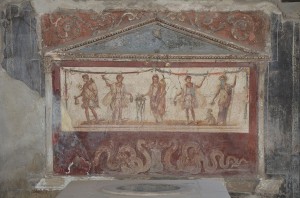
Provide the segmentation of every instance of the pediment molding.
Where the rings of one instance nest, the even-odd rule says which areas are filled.
[[[80,59],[86,60],[93,59],[105,59],[109,60],[122,59],[154,59],[159,60],[159,59],[182,60],[234,60],[268,60],[270,57],[262,51],[242,45],[238,42],[234,42],[218,37],[214,34],[210,34],[198,28],[191,28],[193,27],[185,24],[183,19],[178,18],[178,13],[173,16],[171,12],[167,15],[163,15],[160,13],[152,13],[142,20],[137,20],[137,22],[126,25],[120,25],[121,28],[116,28],[99,35],[91,37],[79,42],[76,42],[49,50],[45,51],[45,56],[51,56],[61,60]],[[242,52],[239,54],[204,54],[195,55],[173,54],[122,54],[100,53],[84,53],[78,50],[96,43],[105,42],[152,24],[154,24],[191,37],[234,52]],[[130,18],[133,21],[137,18]],[[138,15],[131,15],[136,17]]]

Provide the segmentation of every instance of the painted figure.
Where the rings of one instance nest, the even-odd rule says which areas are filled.
[[[207,111],[206,118],[205,119],[205,123],[208,125],[215,125],[217,123],[215,118],[212,113],[212,109],[209,108]]]
[[[196,89],[201,87],[203,83],[206,78],[206,76],[205,76],[200,84],[201,85],[195,85],[195,84],[191,82],[192,78],[191,76],[186,76],[185,80],[186,82],[185,86],[184,87],[181,91],[181,92],[176,95],[174,99],[174,103],[176,106],[177,102],[177,97],[180,96],[181,96],[181,105],[182,109],[185,109],[187,122],[186,122],[187,124],[194,123],[195,121],[195,114],[194,109],[198,107],[198,102],[196,96]],[[189,114],[189,110],[191,113],[193,121],[191,122],[190,123]]]
[[[85,108],[85,114],[87,121],[87,123],[91,123],[90,117],[89,114],[89,108],[95,118],[96,122],[98,119],[97,113],[95,110],[96,107],[99,107],[98,92],[97,87],[93,79],[91,78],[86,74],[85,74],[81,76],[84,82],[80,95],[74,97],[75,102],[75,104],[79,97],[82,97],[82,104],[81,106],[84,110]]]
[[[163,78],[159,82],[159,76],[156,74],[155,73],[152,77],[152,83],[149,88],[149,91],[143,96],[149,96],[150,100],[150,105],[151,111],[155,119],[156,123],[161,122],[163,121],[163,117],[165,113],[166,107],[166,101],[165,97],[166,93],[166,84]]]
[[[216,97],[219,96],[218,104],[219,108],[218,116],[217,120],[217,124],[220,125],[226,125],[227,116],[229,107],[231,103],[232,97],[232,89],[235,87],[236,83],[236,77],[235,75],[234,81],[235,82],[231,85],[227,83],[227,76],[225,75],[223,75],[219,77],[220,83],[218,86],[217,92],[216,93],[211,103],[212,106],[213,104],[214,106]]]
[[[119,73],[116,77],[116,82],[114,83],[109,83],[107,77],[106,79],[104,75],[102,75],[102,79],[105,81],[106,85],[110,88],[110,92],[104,97],[103,102],[104,105],[109,105],[112,111],[112,119],[115,124],[120,123],[118,124],[122,123],[122,114],[123,108],[124,108],[128,107],[129,101],[133,102],[133,97],[131,93],[127,92],[125,86],[123,82],[124,77],[120,74]],[[129,95],[129,100],[128,99],[127,95],[128,97]]]

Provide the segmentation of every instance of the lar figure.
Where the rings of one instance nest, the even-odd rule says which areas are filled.
[[[90,117],[89,114],[89,108],[95,118],[96,122],[98,119],[97,113],[95,110],[96,107],[99,107],[98,92],[97,87],[93,79],[91,78],[89,78],[88,74],[85,74],[81,76],[84,82],[80,95],[74,97],[74,98],[76,102],[79,97],[82,97],[82,103],[81,107],[85,110],[85,114],[87,121],[87,123],[91,123]]]
[[[196,89],[201,88],[201,87],[203,83],[206,78],[206,75],[203,79],[200,84],[201,85],[196,85],[193,83],[192,82],[192,77],[187,75],[185,79],[186,83],[184,87],[181,91],[181,92],[176,95],[174,99],[174,103],[176,106],[177,102],[177,97],[180,96],[181,96],[181,105],[182,109],[185,109],[186,115],[186,120],[187,118],[186,124],[195,123],[195,113],[194,109],[197,108],[198,108],[198,102],[196,96]],[[193,121],[191,122],[190,123],[189,112],[191,112],[192,117]]]
[[[116,76],[116,82],[114,83],[109,83],[107,78],[105,78],[105,75],[102,75],[102,79],[105,81],[106,85],[110,88],[110,92],[104,97],[103,102],[105,104],[109,104],[109,105],[112,110],[112,120],[115,124],[119,124],[122,123],[122,114],[123,108],[129,107],[128,106],[129,101],[132,102],[133,102],[133,97],[131,93],[127,92],[125,86],[123,82],[124,77],[120,74],[119,74],[117,75]],[[128,101],[128,98],[128,97],[125,96],[130,96]]]
[[[220,83],[218,86],[217,91],[211,103],[209,104],[213,105],[215,104],[215,100],[218,95],[219,97],[218,103],[219,109],[217,120],[217,124],[220,125],[226,125],[227,116],[229,107],[231,103],[232,97],[232,89],[235,87],[236,83],[236,79],[237,77],[235,76],[233,84],[231,85],[227,83],[227,77],[226,75],[222,75],[219,77]]]

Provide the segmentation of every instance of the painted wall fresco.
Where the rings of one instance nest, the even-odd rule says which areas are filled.
[[[223,68],[213,67],[190,68],[186,67],[178,68],[157,68],[141,67],[125,68],[121,66],[117,67],[61,67],[61,94],[64,98],[61,102],[62,114],[62,131],[121,131],[128,130],[132,131],[197,132],[230,132],[249,133],[249,102],[248,98],[249,80],[249,68],[243,67],[232,68],[228,67]]]
[[[70,11],[43,15],[42,22],[43,46],[46,51],[57,48],[46,55],[58,53],[52,67],[53,91],[53,141],[54,173],[62,175],[139,175],[219,175],[226,176],[244,174],[256,174],[257,160],[257,69],[255,62],[249,63],[245,60],[258,61],[261,57],[258,51],[264,49],[267,29],[265,16],[259,12],[198,13],[190,11],[186,12],[116,11],[105,11],[101,13]]]
[[[194,134],[189,136],[176,133],[173,137],[156,133],[151,134],[147,134],[142,137],[138,137],[132,133],[124,132],[105,134],[98,133],[61,133],[56,136],[54,146],[55,150],[54,157],[55,161],[53,170],[57,173],[67,175],[88,175],[92,174],[123,175],[167,175],[219,175],[252,174],[256,171],[251,157],[248,155],[249,149],[245,148],[247,136],[234,135],[235,138],[243,138],[246,140],[241,140],[242,144],[237,144],[234,146],[240,150],[230,151],[226,148],[231,142],[232,137],[221,136],[199,135]]]
[[[53,91],[55,98],[53,102],[53,137],[54,173],[65,175],[141,175],[218,175],[227,176],[241,174],[255,174],[257,157],[256,106],[256,65],[248,63],[195,63],[187,62],[175,63],[165,66],[163,62],[157,63],[150,63],[131,61],[61,61],[53,68]],[[195,112],[195,122],[191,113]],[[227,116],[223,117],[227,108]]]
[[[101,13],[78,11],[62,11],[44,15],[41,22],[42,26],[43,44],[44,48],[50,48],[67,43],[82,41],[82,38],[90,38],[91,36],[104,35],[111,32],[139,24],[145,24],[155,20],[164,22],[168,24],[174,24],[200,32],[204,32],[210,35],[229,40],[252,48],[258,50],[263,50],[266,42],[266,33],[268,30],[268,19],[262,12],[242,12],[238,11],[234,12],[206,12],[184,11],[180,12],[162,11],[157,12],[141,10],[108,10]]]

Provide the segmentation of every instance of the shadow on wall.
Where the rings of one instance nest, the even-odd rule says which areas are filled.
[[[11,76],[14,78],[22,81],[29,87],[33,90],[37,91],[40,95],[44,96],[44,77],[41,60],[41,56],[39,55],[38,42],[38,38],[36,30],[36,21],[35,16],[36,14],[31,6],[30,2],[26,2],[16,5],[11,4],[7,6],[5,10],[0,13],[1,28],[3,28],[3,42],[4,48],[2,66],[7,72]]]

